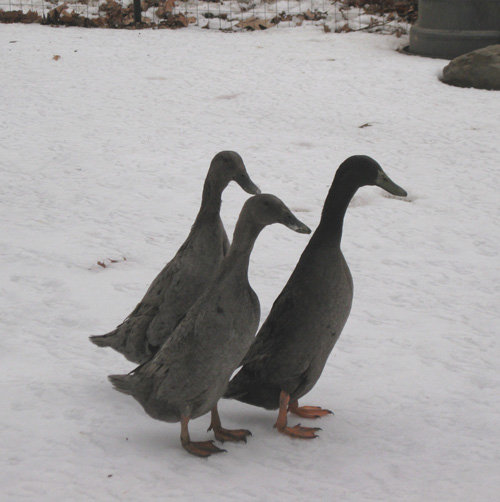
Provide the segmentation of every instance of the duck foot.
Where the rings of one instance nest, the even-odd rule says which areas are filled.
[[[303,418],[311,419],[315,419],[334,413],[330,410],[324,409],[318,406],[298,406],[298,402],[296,401],[291,403],[288,407],[288,411],[294,414]]]
[[[247,437],[253,434],[248,430],[243,429],[231,430],[225,429],[221,427],[219,428],[213,428],[214,431],[215,438],[219,441],[223,442],[226,441],[231,441],[236,442],[240,441],[247,442]],[[210,426],[209,430],[212,429]]]
[[[181,418],[181,436],[180,436],[182,447],[191,454],[200,457],[208,457],[212,454],[225,452],[227,450],[221,449],[214,445],[212,440],[199,442],[192,442],[190,439],[188,428],[190,417],[182,415]]]
[[[279,428],[278,429],[279,432],[287,435],[294,438],[307,439],[311,439],[319,437],[315,432],[322,429],[315,427],[303,427],[299,424],[292,427],[287,426]]]
[[[312,428],[308,427],[303,427],[299,424],[292,427],[287,426],[287,414],[289,410],[297,408],[298,402],[294,401],[290,402],[290,396],[286,391],[281,391],[279,403],[279,414],[275,426],[279,432],[295,438],[308,439],[312,439],[319,436],[315,432],[322,429],[315,427]]]
[[[212,454],[226,452],[227,450],[219,448],[213,444],[213,441],[209,441],[199,442],[194,442],[190,441],[186,443],[182,443],[183,448],[191,454],[196,456],[205,458],[211,456]]]
[[[247,437],[253,435],[249,430],[243,429],[230,430],[222,427],[220,419],[218,412],[217,405],[211,410],[211,422],[209,427],[207,430],[209,431],[213,429],[216,439],[222,442],[227,441],[231,441],[235,442],[240,441],[247,442]]]

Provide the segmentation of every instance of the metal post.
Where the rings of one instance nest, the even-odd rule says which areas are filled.
[[[134,0],[134,19],[135,23],[140,23],[142,22],[141,13],[141,1],[139,0]]]

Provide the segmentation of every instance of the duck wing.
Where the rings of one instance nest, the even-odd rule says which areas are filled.
[[[284,340],[295,322],[295,317],[298,307],[298,303],[294,295],[285,288],[275,301],[268,316],[256,336],[254,341],[247,354],[240,365],[252,365],[264,362],[278,351]]]
[[[284,345],[283,340],[293,323],[297,305],[294,295],[288,293],[285,288],[275,301],[269,315],[259,331],[250,348],[243,360],[239,371],[228,384],[224,397],[236,399],[246,403],[270,409],[276,409],[279,404],[280,385],[276,384],[273,375],[278,369],[274,363]]]
[[[160,310],[163,299],[164,291],[168,289],[179,272],[180,266],[176,257],[168,263],[153,281],[142,299],[124,321],[112,331],[104,335],[90,337],[90,340],[95,344],[102,347],[108,346],[123,354],[129,360],[135,362],[140,363],[150,358],[154,352],[148,345],[147,335],[148,329]]]

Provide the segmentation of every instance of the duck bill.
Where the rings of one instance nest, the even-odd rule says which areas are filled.
[[[376,185],[393,195],[397,196],[406,197],[408,193],[402,188],[396,184],[381,170],[380,170],[376,180],[374,185]]]
[[[261,190],[254,184],[248,175],[245,176],[237,179],[236,180],[236,181],[240,186],[243,190],[250,194],[255,195],[260,194]]]
[[[289,213],[285,218],[283,222],[282,223],[289,228],[294,231],[300,233],[306,234],[310,234],[311,233],[311,229],[299,220],[291,213]]]

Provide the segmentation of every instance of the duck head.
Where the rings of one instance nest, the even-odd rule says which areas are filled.
[[[233,151],[220,151],[212,160],[209,171],[209,177],[222,189],[226,187],[231,181],[234,181],[240,185],[242,189],[251,194],[260,194],[261,192],[259,188],[252,182],[247,172],[243,161],[240,155]]]
[[[376,185],[393,195],[400,196],[407,196],[407,192],[392,181],[386,174],[381,167],[375,160],[368,156],[362,155],[356,155],[350,157],[343,162],[338,169],[334,181],[334,185],[339,184],[346,185],[354,189],[367,185]]]
[[[298,220],[286,205],[277,197],[271,194],[260,194],[252,197],[245,202],[242,211],[258,226],[262,228],[268,225],[276,223],[280,223],[299,233],[309,234],[311,231],[305,224]]]

